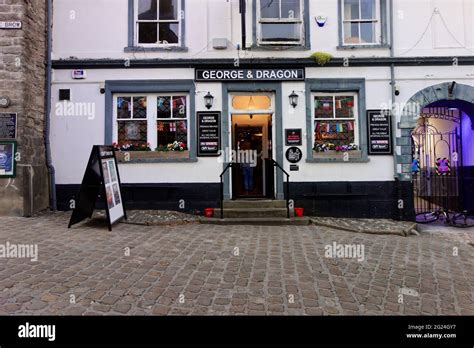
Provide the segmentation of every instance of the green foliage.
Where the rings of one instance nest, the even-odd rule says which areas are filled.
[[[311,55],[311,58],[315,60],[315,61],[318,65],[323,66],[327,64],[332,58],[332,55],[328,53],[324,52],[316,52]]]

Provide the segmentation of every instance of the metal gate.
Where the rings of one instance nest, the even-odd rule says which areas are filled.
[[[414,202],[416,214],[426,212],[433,212],[441,209],[445,209],[458,212],[462,210],[462,150],[461,139],[459,133],[459,128],[447,133],[440,132],[433,126],[426,123],[417,127],[412,134],[413,143],[412,148],[413,159],[412,166],[414,193]]]

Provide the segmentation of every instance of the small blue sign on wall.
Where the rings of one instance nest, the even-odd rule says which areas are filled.
[[[14,178],[16,175],[16,163],[15,159],[16,147],[16,141],[0,141],[0,178]]]

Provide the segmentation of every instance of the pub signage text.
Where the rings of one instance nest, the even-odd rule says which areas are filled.
[[[196,81],[202,82],[207,81],[304,81],[305,77],[304,69],[196,69]]]

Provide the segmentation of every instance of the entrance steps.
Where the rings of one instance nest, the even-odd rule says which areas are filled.
[[[213,218],[200,218],[201,223],[228,225],[306,225],[310,224],[310,219],[302,217],[295,218],[294,208],[290,208],[290,219],[287,215],[286,200],[249,199],[239,199],[241,200],[223,201],[223,219],[221,219],[221,213],[220,209],[215,209]]]

